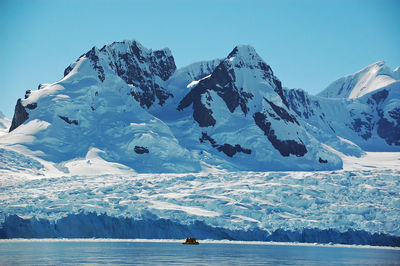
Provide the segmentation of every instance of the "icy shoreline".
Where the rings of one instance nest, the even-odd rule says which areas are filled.
[[[86,243],[84,242],[91,243],[95,242],[110,243],[175,243],[179,244],[183,242],[183,239],[128,239],[106,238],[15,238],[13,239],[0,239],[0,244],[4,243],[43,242],[53,243],[58,242],[66,242],[73,243],[75,242]],[[347,248],[370,249],[396,250],[400,251],[400,247],[382,246],[360,245],[332,244],[308,243],[291,242],[255,241],[245,241],[225,240],[221,240],[205,239],[200,242],[203,244],[219,244],[242,245],[254,245],[277,246],[289,246],[320,247]]]

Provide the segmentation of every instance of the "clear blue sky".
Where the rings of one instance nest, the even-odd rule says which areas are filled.
[[[302,88],[314,94],[320,91],[336,79],[344,75],[352,73],[373,62],[383,60],[393,69],[400,64],[400,0],[330,0],[234,1],[203,0],[139,1],[71,0],[67,1],[55,0],[0,0],[0,110],[11,119],[17,98],[23,97],[26,89],[36,89],[38,84],[55,82],[61,78],[66,67],[94,45],[100,47],[105,44],[126,39],[136,39],[146,47],[155,49],[169,47],[172,51],[178,67],[197,61],[225,57],[238,44],[252,44],[262,58],[271,66],[276,76],[282,81],[283,85],[292,88]]]

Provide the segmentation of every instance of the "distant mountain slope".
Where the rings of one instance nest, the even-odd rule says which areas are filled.
[[[343,98],[352,99],[356,98],[361,97],[369,93],[389,85],[397,81],[400,81],[400,72],[399,67],[393,71],[388,67],[386,66],[384,62],[380,61],[366,67],[359,71],[354,74],[343,77],[337,80],[330,85],[324,90],[317,95],[321,97],[336,98]]]
[[[8,132],[11,124],[11,121],[7,118],[6,118],[4,114],[0,111],[0,136],[5,133]]]
[[[330,145],[343,152],[355,153],[357,147],[347,145],[342,141],[338,141],[337,137],[343,138],[356,144],[364,150],[369,151],[400,151],[400,81],[395,81],[386,86],[354,99],[327,98],[318,96],[312,96],[301,90],[285,90],[285,95],[292,110],[294,110],[301,119],[303,126],[309,129],[315,137],[321,141]]]

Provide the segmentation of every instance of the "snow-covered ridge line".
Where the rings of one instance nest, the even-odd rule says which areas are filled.
[[[357,72],[338,79],[321,92],[317,96],[332,98],[342,98],[353,99],[361,97],[367,94],[389,85],[396,81],[400,80],[399,67],[394,70],[390,69],[383,61],[378,61],[368,66]]]

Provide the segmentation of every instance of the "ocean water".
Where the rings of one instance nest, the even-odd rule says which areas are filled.
[[[276,245],[233,243],[202,242],[197,246],[183,245],[179,242],[148,242],[104,240],[100,241],[64,241],[43,240],[39,241],[0,241],[0,265],[66,265],[89,264],[116,264],[155,265],[269,265],[400,265],[400,249],[387,249],[302,245],[284,245],[280,244]]]

